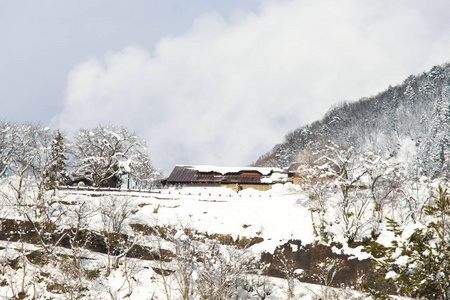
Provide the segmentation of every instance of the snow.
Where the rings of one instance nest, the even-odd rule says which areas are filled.
[[[400,147],[398,151],[397,156],[396,158],[398,162],[402,163],[407,164],[414,160],[417,154],[417,148],[416,143],[413,139],[409,138],[405,138],[405,139],[399,141]]]
[[[250,238],[259,236],[265,240],[261,243],[253,246],[252,250],[258,253],[263,251],[272,252],[278,246],[292,239],[299,239],[305,244],[313,242],[313,232],[308,208],[298,203],[306,201],[305,195],[300,195],[288,187],[292,185],[279,185],[266,192],[257,191],[252,189],[247,189],[238,193],[228,188],[212,188],[192,187],[179,190],[174,189],[160,190],[161,194],[135,200],[146,204],[139,212],[132,216],[132,222],[155,223],[162,225],[168,224],[194,228],[199,231],[211,234],[231,234],[233,238],[244,237]],[[160,207],[157,214],[152,213],[156,207]]]
[[[129,201],[133,212],[124,226],[124,233],[132,233],[129,224],[145,224],[152,227],[157,226],[175,228],[174,238],[181,241],[188,241],[188,237],[183,229],[190,228],[200,233],[231,235],[235,239],[244,237],[248,238],[261,237],[263,241],[248,248],[246,253],[257,257],[263,252],[273,253],[275,248],[291,240],[301,240],[303,245],[315,242],[309,207],[308,193],[298,186],[288,183],[274,185],[272,189],[265,192],[248,189],[238,192],[222,187],[191,187],[179,189],[174,188],[154,190],[150,192],[134,192],[71,190],[58,190],[52,201],[59,201],[51,206],[56,210],[66,210],[61,223],[68,225],[72,222],[70,210],[85,202],[88,210],[92,213],[88,223],[89,229],[101,232],[103,224],[98,208],[100,204],[112,198],[121,201]],[[89,270],[102,270],[99,279],[81,282],[88,288],[85,299],[109,299],[113,295],[122,300],[131,289],[133,294],[127,299],[166,299],[162,276],[157,274],[153,268],[170,268],[170,263],[127,258],[127,265],[122,264],[106,278],[104,272],[108,256],[100,253],[84,251],[83,268]],[[301,283],[296,280],[294,290],[298,299],[319,299],[325,292],[350,299],[364,299],[360,293],[352,290],[326,288],[319,285]],[[287,280],[260,276],[248,275],[253,280],[266,280],[272,291],[266,299],[279,300],[287,298]],[[0,263],[23,257],[23,243],[0,242]],[[55,282],[66,281],[58,266],[47,265],[39,268],[29,265],[27,278],[41,278],[43,273],[49,273]],[[174,244],[166,240],[144,235],[139,243],[148,247],[167,249],[175,252]],[[360,247],[353,249],[345,246],[341,249],[332,249],[338,253],[344,253],[359,259],[369,258]],[[24,218],[18,212],[3,202],[0,205],[0,216],[18,219]],[[36,289],[41,299],[47,298],[64,299],[67,295],[56,296],[38,284]],[[0,299],[8,299],[12,297],[11,286],[0,287]],[[0,182],[0,188],[5,196],[12,196],[8,181],[4,180]],[[57,248],[53,252],[65,256],[72,255],[71,249]],[[11,279],[17,289],[20,285],[22,273],[16,272],[15,277]],[[330,209],[327,216],[329,220],[336,219],[339,209]],[[33,251],[41,247],[25,244],[25,251]],[[129,287],[125,275],[130,273],[133,279]],[[331,197],[329,201],[338,206],[338,199]],[[27,294],[33,294],[31,285],[27,287]],[[300,276],[304,271],[298,268],[295,273]],[[297,245],[290,243],[294,251],[299,250]],[[175,286],[175,279],[167,277]]]
[[[395,240],[395,235],[393,232],[384,230],[386,231],[382,231],[380,235],[377,239],[377,242],[387,247],[390,246],[391,246],[391,241]]]
[[[423,224],[419,223],[409,223],[404,229],[402,233],[402,239],[405,240],[409,239],[413,233],[417,230],[425,227]]]
[[[400,276],[394,271],[390,271],[385,275],[385,279],[387,280],[390,279],[394,280],[398,278]]]
[[[344,243],[341,249],[336,248],[338,247],[333,247],[332,250],[334,253],[341,254],[350,255],[349,259],[354,259],[363,260],[372,258],[372,256],[368,253],[364,251],[363,252],[364,248],[363,246],[359,246],[355,248],[350,248],[347,243]]]
[[[275,172],[273,172],[270,176],[266,176],[261,179],[261,182],[264,183],[283,182],[287,182],[288,177],[287,173]]]

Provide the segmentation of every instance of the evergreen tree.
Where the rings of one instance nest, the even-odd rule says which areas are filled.
[[[431,128],[424,144],[424,147],[421,154],[425,163],[423,168],[426,174],[435,177],[440,175],[449,171],[450,139],[450,87],[444,87],[434,103],[434,107],[431,119]]]
[[[439,187],[438,196],[433,197],[435,204],[425,206],[424,211],[429,220],[427,224],[421,228],[416,228],[411,235],[407,235],[405,230],[401,230],[399,224],[389,219],[390,229],[396,237],[391,246],[383,249],[383,257],[376,261],[376,268],[386,273],[386,279],[398,286],[400,292],[404,293],[408,296],[420,299],[439,299],[446,300],[450,299],[450,198],[447,191]]]
[[[67,167],[65,162],[67,159],[65,156],[65,147],[64,138],[59,129],[56,132],[51,144],[51,151],[48,163],[44,170],[43,177],[44,185],[47,190],[52,189],[59,185],[66,185],[69,179],[67,172]]]

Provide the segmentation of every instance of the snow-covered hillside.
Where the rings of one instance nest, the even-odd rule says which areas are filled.
[[[411,75],[400,85],[389,87],[375,96],[365,97],[353,102],[345,102],[333,107],[329,111],[322,119],[307,125],[302,126],[286,135],[283,142],[274,146],[272,150],[259,158],[253,165],[263,167],[288,167],[299,161],[299,156],[320,150],[323,146],[323,142],[328,140],[341,147],[354,147],[357,156],[368,152],[372,152],[385,157],[396,157],[403,160],[405,154],[402,148],[407,146],[409,150],[408,157],[408,171],[412,174],[419,174],[431,177],[449,176],[449,139],[450,114],[448,113],[450,105],[450,64],[444,64],[440,66],[434,66],[429,71],[415,76]]]
[[[154,190],[150,193],[73,190],[58,190],[54,196],[52,190],[39,199],[33,186],[26,184],[20,199],[10,183],[12,179],[6,178],[1,181],[0,214],[2,225],[0,247],[0,299],[20,298],[32,299],[198,299],[209,293],[205,290],[220,287],[220,279],[226,281],[227,297],[234,299],[322,299],[327,296],[331,299],[364,299],[363,294],[350,288],[335,289],[322,285],[302,283],[294,278],[301,278],[302,269],[291,270],[296,275],[285,279],[264,276],[259,261],[262,252],[273,253],[277,247],[291,240],[301,240],[302,244],[312,243],[314,238],[307,194],[298,187],[291,184],[277,185],[268,192],[260,192],[249,189],[236,193],[228,188],[191,188]],[[345,247],[337,252],[348,251],[360,257],[367,254],[360,252],[361,248],[351,249]],[[186,288],[190,288],[188,295],[182,296]],[[13,225],[7,220],[16,220]]]

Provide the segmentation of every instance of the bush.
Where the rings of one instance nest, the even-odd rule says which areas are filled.
[[[85,270],[84,273],[86,278],[90,280],[94,280],[100,277],[100,270],[98,269],[94,269],[96,270]]]

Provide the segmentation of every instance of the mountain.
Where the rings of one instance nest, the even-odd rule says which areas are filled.
[[[356,153],[373,152],[384,157],[393,157],[404,160],[402,148],[408,147],[408,173],[436,177],[447,174],[449,170],[450,146],[450,64],[439,65],[435,66],[428,72],[415,76],[411,75],[400,85],[389,88],[375,96],[361,99],[355,102],[344,102],[332,107],[321,120],[301,127],[287,134],[284,141],[276,146],[269,152],[261,156],[253,165],[257,166],[288,167],[297,162],[304,152],[313,152],[323,147],[324,143],[331,142],[340,147],[352,147]]]

